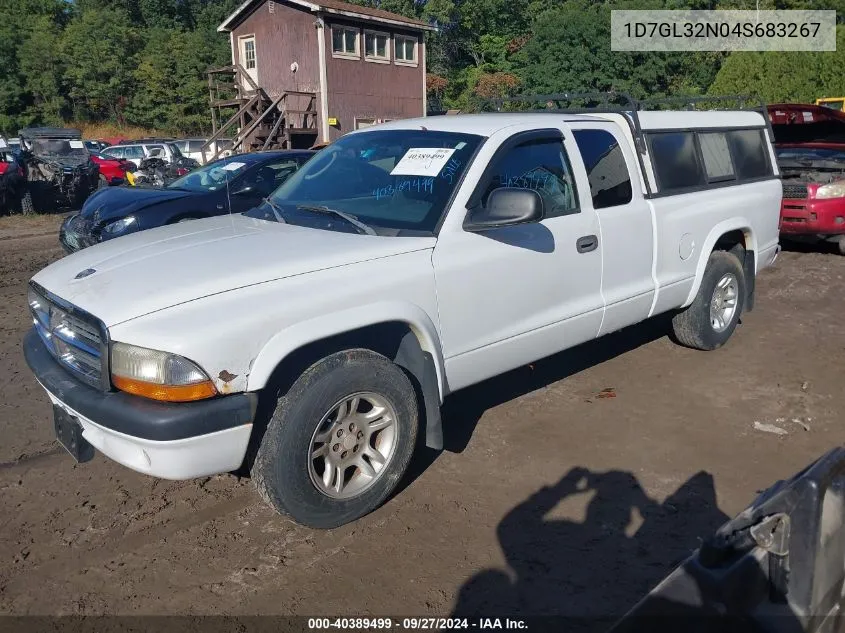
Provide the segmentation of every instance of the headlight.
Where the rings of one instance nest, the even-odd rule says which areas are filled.
[[[115,387],[125,392],[161,401],[182,402],[199,400],[211,397],[217,394],[216,388],[206,373],[190,360],[174,354],[121,343],[114,342],[111,351],[111,378]]]
[[[118,235],[136,227],[136,218],[133,216],[127,216],[127,217],[111,222],[105,225],[102,230],[111,236]]]
[[[815,199],[825,199],[845,197],[845,181],[838,181],[820,187],[816,190]]]

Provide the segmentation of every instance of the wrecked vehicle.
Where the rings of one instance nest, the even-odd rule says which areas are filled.
[[[25,184],[24,171],[13,150],[4,137],[0,136],[0,213],[8,213],[18,206]]]
[[[827,241],[836,244],[840,253],[845,255],[845,114],[823,106],[796,104],[776,104],[768,107],[774,134],[777,159],[782,174],[783,194],[780,233],[789,240],[816,242]]]
[[[23,213],[33,213],[37,209],[59,206],[79,207],[100,184],[101,178],[98,166],[92,161],[79,130],[59,128],[29,128],[20,130],[21,154],[27,179],[27,187],[21,202]],[[103,177],[103,187],[108,184]]]

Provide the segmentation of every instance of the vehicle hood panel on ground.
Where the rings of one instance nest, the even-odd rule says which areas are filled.
[[[91,196],[83,207],[81,214],[85,219],[91,219],[96,212],[100,221],[115,218],[121,218],[144,208],[165,202],[169,202],[201,194],[192,192],[172,189],[116,187],[98,191]]]
[[[377,237],[281,224],[234,215],[167,226],[103,243],[65,257],[39,272],[33,280],[55,294],[98,317],[110,326],[182,303],[247,286],[311,272],[435,247],[436,237]],[[77,280],[77,274],[89,269],[96,271]]]

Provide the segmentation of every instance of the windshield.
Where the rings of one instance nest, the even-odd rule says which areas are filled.
[[[830,100],[828,101],[822,101],[818,102],[818,105],[837,110],[843,110],[843,105],[845,105],[845,100]]]
[[[31,151],[37,155],[77,156],[81,157],[87,155],[87,150],[82,140],[55,139],[37,138],[31,140]]]
[[[845,161],[845,150],[821,148],[785,148],[776,150],[778,161],[794,161],[798,162],[809,161],[831,161],[840,162]]]
[[[283,211],[285,221],[293,223],[309,223],[325,229],[328,216],[322,215],[317,219],[306,207],[321,206],[346,213],[375,228],[394,229],[430,233],[434,231],[455,188],[483,138],[475,135],[417,129],[413,130],[373,130],[345,136],[317,154],[271,195],[272,202]],[[275,215],[269,205],[265,204],[246,213],[250,216],[276,222]],[[350,230],[350,226],[331,221],[330,226]]]
[[[199,168],[169,184],[169,188],[201,192],[208,192],[217,190],[224,187],[247,168],[247,163],[237,157],[230,157]]]

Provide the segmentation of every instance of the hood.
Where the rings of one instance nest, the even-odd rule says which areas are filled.
[[[35,152],[34,155],[38,160],[49,163],[64,168],[69,168],[74,169],[83,168],[93,164],[88,154],[83,152],[64,155],[54,154],[49,153],[41,154]]]
[[[172,189],[160,188],[122,187],[110,187],[98,190],[85,201],[80,214],[86,219],[90,219],[97,213],[99,221],[121,217],[148,207],[162,203],[203,194],[194,192]]]
[[[331,231],[278,223],[234,215],[171,225],[126,236],[79,251],[51,264],[32,278],[51,292],[100,318],[108,326],[199,298],[247,286],[311,272],[435,247],[436,237],[383,237]],[[96,271],[76,280],[77,274],[90,269]]]

